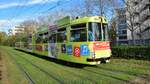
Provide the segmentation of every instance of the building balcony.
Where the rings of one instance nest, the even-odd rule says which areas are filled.
[[[127,32],[126,34],[118,34],[118,37],[123,36],[127,36]]]
[[[126,39],[118,39],[118,41],[129,41]]]

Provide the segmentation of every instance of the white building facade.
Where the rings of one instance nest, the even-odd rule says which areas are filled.
[[[12,34],[15,35],[21,34],[24,33],[24,28],[20,27],[16,27],[12,29]]]

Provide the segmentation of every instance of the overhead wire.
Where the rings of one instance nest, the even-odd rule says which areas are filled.
[[[17,9],[15,9],[15,11],[12,13],[13,14],[12,17],[8,18],[7,22],[5,24],[10,24],[11,25],[11,21],[13,20],[11,18],[13,18],[15,16],[15,13],[16,13]],[[2,30],[7,30],[2,28]],[[5,27],[3,26],[4,28],[6,28],[6,26]],[[16,8],[18,8],[17,6]],[[20,0],[19,0],[20,1]],[[7,27],[8,27],[8,26]]]
[[[47,3],[43,3],[42,5],[37,8],[37,9],[32,12],[33,15],[36,11],[37,13],[38,11],[38,10],[42,9],[45,5]],[[34,7],[32,6],[31,5],[30,9],[29,9],[26,11],[33,10]],[[24,17],[26,17],[26,18],[30,15],[28,15]],[[21,15],[20,13],[19,17]],[[35,11],[35,12],[34,12],[34,11]]]
[[[14,20],[22,15],[22,11],[19,12],[18,10],[20,9],[25,10],[26,6],[25,6],[28,1],[29,0],[26,0],[24,3],[24,5],[23,3],[21,7],[19,4],[17,5],[15,10],[17,10],[13,12],[14,15],[9,19],[7,20],[10,22],[7,22],[11,25],[15,25],[11,23],[13,23],[13,19]],[[21,0],[19,0],[18,4],[19,3],[21,3]],[[40,6],[39,8],[41,8]]]
[[[40,17],[40,16],[44,16],[44,13],[46,15],[47,13],[48,15],[50,11],[54,9],[63,5],[67,4],[73,0],[67,0],[65,1],[60,1],[56,2],[56,4],[52,6],[45,10],[42,10],[42,8],[46,7],[46,4],[48,3],[46,3],[39,7],[40,8],[31,13],[36,15],[34,15],[35,17],[32,17],[29,15],[24,17],[32,19],[33,21],[33,18],[35,18],[34,19]],[[41,10],[43,11],[40,11]]]
[[[40,6],[39,7],[37,10],[34,10],[36,11],[32,13],[37,14],[43,14],[48,13],[52,10],[58,7],[68,3],[73,0],[61,1],[63,0],[59,1],[53,6],[45,10],[42,11],[38,11],[45,7],[45,5],[48,3],[44,3]],[[8,22],[11,26],[12,24],[14,19],[15,19],[21,16],[22,14],[22,12],[17,11],[20,9],[24,10],[26,6],[23,6],[28,2],[28,0],[27,0],[23,3],[25,4],[22,6],[21,6],[18,4],[15,10],[17,10],[13,13],[14,15],[13,14],[12,18],[8,19],[9,22]],[[19,3],[21,3],[21,0],[19,0]],[[30,11],[32,9],[31,7]],[[30,17],[30,15],[27,16]]]
[[[19,4],[15,7],[17,8],[14,10],[17,10],[13,12],[14,15],[8,20],[10,25],[11,25],[11,28],[14,24],[14,21],[13,20],[17,18],[19,15],[20,14],[21,14],[21,12],[19,13],[18,9],[19,10],[20,9],[24,9],[26,7],[22,6],[20,6]],[[27,1],[28,0],[23,0],[26,2],[22,5],[25,5]],[[21,3],[21,0],[19,0],[19,2],[17,3]]]
[[[37,12],[37,17],[41,17],[41,16],[45,18],[46,16],[47,18],[50,12],[51,10],[52,12],[52,10],[64,5],[69,3],[70,2],[74,0],[67,0],[65,1],[59,1],[54,5],[45,10],[43,10],[38,13]]]
[[[72,1],[73,0],[68,0],[64,2],[62,1],[58,2],[57,4],[52,7],[48,8],[48,9],[41,12],[42,13],[48,12],[58,7],[68,3]]]

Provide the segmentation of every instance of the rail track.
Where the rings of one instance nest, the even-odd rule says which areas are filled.
[[[25,76],[29,82],[31,84],[36,84],[34,80],[31,76],[24,68],[24,67],[19,64],[16,59],[15,56],[13,56],[15,55],[18,56],[34,67],[39,70],[48,77],[53,79],[56,80],[59,84],[63,84],[65,83],[61,80],[57,78],[48,72],[38,66],[27,59],[20,55],[15,53],[12,54],[15,54],[13,55],[10,55],[11,57],[14,61],[18,68]]]
[[[19,70],[21,71],[22,75],[24,75],[28,81],[29,83],[30,84],[35,84],[35,83],[31,76],[30,77],[30,73],[29,75],[28,73],[17,61],[15,57],[11,55],[11,57],[14,61],[14,62]],[[11,54],[9,53],[8,53],[9,55]]]
[[[102,69],[100,67],[94,66],[95,67],[91,67],[88,69],[83,69],[80,71],[86,71],[88,73],[99,74],[104,75],[104,74],[97,72],[98,71],[100,70],[98,69]],[[95,84],[97,83],[97,82],[93,80],[89,77],[85,77],[81,75],[77,74],[72,71],[70,71],[66,69],[62,68],[64,69],[61,69],[67,72],[69,73],[67,74],[73,74],[71,75],[77,76],[90,81]],[[114,76],[106,75],[106,76],[111,78],[112,77],[118,80],[125,81],[123,82],[128,82],[129,84],[129,81],[128,80],[124,80],[118,77]],[[26,61],[31,63],[32,65],[34,64],[27,59],[21,56],[22,58],[26,60]],[[54,66],[59,68],[61,67],[59,66]],[[94,69],[98,70],[96,71],[93,71],[92,69],[96,70]],[[35,66],[39,68],[37,65],[33,65]],[[123,74],[125,73],[120,73]],[[110,70],[109,72],[111,72]],[[35,55],[35,57],[36,57],[36,56]]]
[[[150,62],[146,62],[137,60],[129,60],[121,59],[122,61],[120,62],[118,61],[119,59],[112,59],[112,62],[108,64],[103,64],[95,66],[81,66],[77,64],[71,64],[73,63],[67,64],[66,62],[62,62],[58,60],[54,60],[47,57],[30,54],[23,52],[18,51],[10,48],[3,48],[5,52],[6,51],[10,51],[8,52],[7,53],[9,58],[13,60],[12,61],[11,63],[16,63],[13,65],[17,65],[19,69],[25,77],[23,77],[23,79],[26,78],[29,82],[29,84],[52,84],[71,84],[69,83],[75,84],[79,83],[80,84],[99,84],[103,83],[105,84],[112,83],[116,84],[125,83],[134,84],[134,79],[138,77],[148,73],[150,68],[150,67],[147,67],[148,64],[150,64]],[[141,65],[135,64],[135,62],[139,62],[138,63],[142,62],[145,64],[139,64]],[[126,61],[132,62],[129,65],[127,62]],[[120,65],[124,65],[125,66],[120,66]],[[146,77],[149,76],[148,74]]]
[[[57,66],[53,64],[55,67],[60,68],[61,68],[61,70],[65,71],[69,74],[71,74],[78,77],[85,79],[83,80],[88,80],[95,84],[96,84],[96,82],[88,77],[83,76],[73,72],[74,71],[71,71],[61,67],[62,66]],[[42,71],[50,76],[54,76],[52,75],[50,75],[49,72],[47,72],[42,69],[38,66],[34,64],[30,61],[24,57],[23,56],[19,56],[22,58],[26,60],[26,61],[34,66]],[[52,77],[58,81],[60,81],[61,84],[63,82],[58,79],[54,77]],[[34,57],[36,57],[35,55]],[[27,53],[27,52],[26,51],[26,53]]]

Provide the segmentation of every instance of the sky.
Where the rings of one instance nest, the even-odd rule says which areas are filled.
[[[10,29],[12,29],[13,28],[20,23],[26,20],[38,18],[37,17],[52,10],[53,9],[57,8],[58,2],[61,3],[65,3],[70,0],[0,0],[0,31],[1,31],[7,32],[9,28]]]
[[[8,33],[8,30],[13,28],[18,25],[22,22],[26,20],[33,20],[37,18],[42,15],[50,13],[50,11],[57,10],[55,9],[60,8],[62,7],[66,9],[67,9],[67,7],[71,8],[73,4],[78,3],[82,3],[83,0],[0,0],[0,31],[3,31]],[[58,6],[59,5],[61,6]]]

